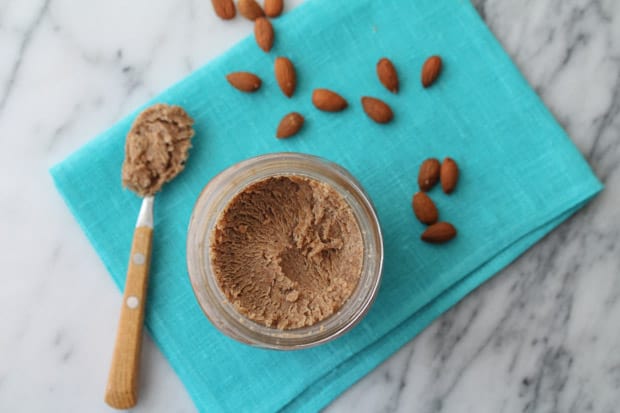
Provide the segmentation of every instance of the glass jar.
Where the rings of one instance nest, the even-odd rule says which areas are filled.
[[[312,347],[329,341],[341,336],[348,331],[366,315],[376,296],[381,278],[383,258],[383,246],[380,225],[372,204],[359,183],[348,171],[336,164],[315,156],[293,153],[277,153],[257,157],[240,162],[221,173],[208,183],[199,196],[190,219],[187,243],[187,265],[192,286],[200,306],[213,325],[226,335],[243,343],[259,347],[282,350],[294,350]],[[329,185],[341,195],[351,207],[362,233],[364,248],[364,255],[360,280],[355,290],[337,313],[311,326],[292,330],[282,330],[258,324],[239,313],[223,294],[214,275],[210,259],[211,236],[220,215],[232,199],[252,183],[271,177],[293,175],[306,177]]]

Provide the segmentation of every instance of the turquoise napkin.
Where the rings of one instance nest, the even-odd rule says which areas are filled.
[[[583,158],[468,3],[461,0],[363,0],[355,1],[311,0],[274,22],[277,38],[274,52],[265,55],[251,37],[150,101],[183,105],[195,119],[197,132],[187,170],[157,196],[155,240],[146,321],[149,332],[181,378],[200,411],[227,412],[317,411],[378,365],[441,314],[539,240],[602,189]],[[361,181],[375,203],[385,236],[385,271],[378,299],[363,322],[344,337],[318,348],[295,352],[277,352],[257,349],[234,342],[218,332],[203,315],[194,298],[185,266],[185,238],[192,206],[203,186],[221,170],[250,156],[279,151],[295,151],[322,156],[346,167]],[[137,112],[110,128],[51,170],[57,187],[118,285],[123,285],[133,229],[141,200],[120,186],[124,138]],[[409,202],[417,189],[416,176],[421,161],[430,156],[456,158],[463,173],[455,194],[446,197],[437,187],[431,194],[444,218],[460,229],[455,241],[442,246],[425,245],[418,239],[424,228],[414,217]],[[278,54],[290,57],[298,69],[299,85],[293,99],[284,98],[273,78],[273,60]],[[351,108],[340,114],[325,114],[311,107],[311,91],[318,87],[333,88],[349,100]],[[368,120],[358,101],[363,94],[382,98],[394,108],[395,120],[384,127]],[[386,91],[376,78],[375,64],[383,55],[392,59],[399,71],[402,88],[397,96]],[[245,70],[256,72],[265,82],[257,94],[243,94],[231,88],[225,80],[226,73]],[[301,134],[285,142],[274,139],[278,121],[290,111],[300,111],[308,120]],[[436,86],[423,90],[419,80],[422,63],[432,54],[442,54],[446,67]]]

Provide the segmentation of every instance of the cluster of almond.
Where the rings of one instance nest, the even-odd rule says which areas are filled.
[[[267,53],[271,51],[275,37],[274,29],[268,18],[274,18],[280,16],[284,7],[283,0],[265,0],[264,9],[254,0],[238,0],[237,5],[240,14],[250,20],[254,21],[255,26],[254,31],[256,41],[259,47]],[[276,57],[274,65],[275,78],[284,95],[290,98],[295,92],[297,81],[297,76],[294,64],[287,57]],[[345,110],[348,106],[347,100],[335,91],[323,88],[318,88],[313,91],[312,102],[317,109],[328,112],[339,112]],[[389,123],[394,117],[393,111],[387,103],[375,97],[363,96],[360,101],[367,116],[379,124]],[[378,62],[376,69],[379,80],[391,93],[397,93],[399,89],[399,81],[396,69],[390,59],[384,58]],[[258,76],[250,72],[234,72],[227,75],[228,82],[234,87],[242,92],[251,93],[260,89],[262,81]],[[305,120],[304,116],[297,112],[291,112],[281,120],[276,132],[276,137],[280,139],[292,137],[300,131],[304,124]],[[437,78],[441,72],[442,62],[440,56],[432,56],[425,63],[422,69],[422,83],[424,87],[430,86]],[[237,14],[233,0],[212,0],[216,14],[223,19],[232,19]]]
[[[267,16],[273,18],[278,17],[282,12],[284,7],[283,0],[265,0],[263,9],[255,0],[239,0],[237,6],[241,15],[254,22],[258,18]],[[216,14],[221,18],[225,20],[232,20],[236,15],[236,9],[233,0],[212,0],[213,7]]]
[[[450,194],[455,188],[459,173],[457,165],[452,159],[446,158],[442,164],[435,158],[425,160],[420,169],[418,181],[421,192],[415,193],[412,203],[415,215],[423,223],[429,226],[422,235],[421,240],[432,243],[445,243],[456,236],[456,230],[453,225],[447,222],[438,222],[439,214],[437,208],[431,198],[427,194],[440,179],[445,194]],[[237,9],[242,16],[254,22],[254,35],[258,46],[267,53],[271,51],[275,38],[274,28],[268,18],[277,18],[282,14],[284,7],[284,0],[264,0],[264,8],[255,0],[238,0],[236,10],[234,0],[212,0],[213,7],[219,17],[226,20],[235,18]],[[297,76],[294,64],[287,57],[276,57],[274,65],[275,78],[283,94],[289,98],[296,92]],[[318,87],[312,93],[312,103],[317,109],[327,112],[341,112],[349,106],[347,100],[335,91]],[[362,107],[369,118],[380,124],[388,123],[395,117],[391,108],[386,102],[374,97],[362,96],[361,101]],[[376,66],[377,77],[386,89],[395,94],[399,92],[399,77],[394,65],[388,58],[381,58]],[[226,76],[229,83],[241,92],[252,93],[260,89],[263,81],[252,72],[233,72]],[[282,139],[294,136],[301,130],[305,121],[304,116],[297,112],[291,112],[281,120],[276,132],[276,137]],[[424,88],[431,86],[438,78],[442,70],[442,59],[438,56],[431,56],[424,62],[421,73],[421,82]]]
[[[448,157],[441,163],[435,158],[426,159],[421,165],[418,176],[418,183],[420,191],[413,196],[412,204],[415,215],[423,224],[429,225],[420,238],[425,242],[434,243],[444,243],[454,238],[457,233],[456,228],[448,222],[438,222],[439,218],[438,210],[432,199],[425,193],[429,191],[440,181],[444,193],[451,194],[456,187],[459,176],[459,171],[458,166],[454,160]]]

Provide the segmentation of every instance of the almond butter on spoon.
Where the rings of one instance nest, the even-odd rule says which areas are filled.
[[[153,211],[154,195],[161,190],[163,185],[173,179],[184,169],[191,143],[191,139],[194,135],[193,120],[181,107],[157,104],[143,111],[136,119],[126,137],[125,158],[122,169],[122,184],[143,198],[133,238],[123,298],[114,351],[105,394],[105,402],[115,409],[127,409],[136,405],[138,396],[138,377],[146,294],[150,262],[153,231]]]

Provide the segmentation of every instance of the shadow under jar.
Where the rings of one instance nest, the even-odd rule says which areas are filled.
[[[336,164],[321,158],[309,155],[292,153],[276,153],[249,159],[236,164],[218,175],[208,183],[199,196],[190,219],[187,243],[187,265],[193,289],[201,308],[212,323],[226,335],[243,343],[259,347],[282,350],[293,350],[307,348],[325,343],[341,336],[348,331],[366,315],[377,294],[382,272],[383,248],[381,231],[377,216],[371,202],[359,183],[348,171]],[[337,198],[343,200],[351,214],[361,235],[360,266],[359,279],[349,296],[339,305],[334,313],[311,324],[295,328],[280,328],[252,319],[230,301],[230,292],[223,288],[221,277],[222,269],[213,248],[223,248],[218,243],[221,236],[218,226],[233,205],[247,192],[271,179],[289,178],[295,182],[312,182],[337,194]]]

